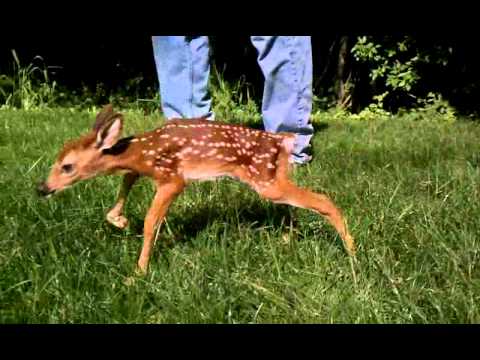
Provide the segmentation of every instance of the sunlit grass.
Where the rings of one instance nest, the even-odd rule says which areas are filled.
[[[452,124],[394,118],[387,121],[346,122],[330,120],[320,122],[313,142],[314,160],[307,166],[296,169],[294,175],[297,183],[329,194],[344,211],[359,246],[358,261],[353,267],[333,229],[314,213],[263,201],[243,185],[227,180],[192,185],[172,206],[166,223],[161,230],[148,275],[127,287],[125,280],[132,275],[142,241],[141,233],[143,217],[153,195],[153,187],[144,179],[133,190],[125,209],[131,225],[125,232],[110,227],[103,217],[114,201],[121,178],[98,178],[78,185],[47,201],[38,198],[34,192],[35,184],[45,177],[57,151],[65,140],[77,136],[92,125],[94,113],[47,109],[43,111],[0,110],[0,323],[251,323],[476,323],[480,321],[479,221],[480,129],[478,123],[459,122]],[[146,116],[136,112],[127,112],[124,133],[129,134],[152,128],[163,121],[158,115]]]

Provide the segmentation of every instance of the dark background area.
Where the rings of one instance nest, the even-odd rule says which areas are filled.
[[[142,35],[136,36],[86,36],[69,37],[41,36],[29,36],[3,39],[0,45],[0,73],[11,73],[14,63],[11,50],[15,49],[22,65],[27,65],[32,62],[35,56],[41,56],[46,65],[60,67],[51,69],[51,76],[60,85],[72,90],[84,85],[92,89],[100,83],[113,92],[121,87],[131,78],[142,77],[141,87],[157,89],[158,85],[154,62],[151,37]],[[448,36],[414,36],[419,46],[434,50],[436,46],[443,49],[452,48],[447,68],[432,64],[421,70],[421,85],[420,94],[429,91],[441,93],[459,112],[470,113],[479,111],[478,100],[480,93],[480,57],[477,53],[476,44],[478,40],[473,32]],[[250,84],[249,88],[258,102],[261,98],[263,78],[256,61],[256,52],[248,37],[240,35],[234,36],[225,37],[219,36],[211,36],[212,61],[223,74],[226,81],[235,81],[242,77]],[[314,90],[316,96],[335,97],[334,90],[338,65],[338,49],[341,35],[324,33],[312,36],[314,71]],[[367,71],[351,60],[349,65],[354,71],[356,80],[354,108],[359,109],[370,101],[373,90],[369,84]],[[355,41],[357,35],[348,35],[350,44]]]

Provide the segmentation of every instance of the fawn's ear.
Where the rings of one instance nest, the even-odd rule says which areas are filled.
[[[112,147],[118,140],[121,134],[123,126],[123,119],[120,114],[116,114],[102,124],[96,132],[96,147],[101,150],[108,149]]]
[[[97,115],[96,118],[93,128],[96,132],[103,125],[114,115],[113,108],[112,104],[106,104],[100,111]]]

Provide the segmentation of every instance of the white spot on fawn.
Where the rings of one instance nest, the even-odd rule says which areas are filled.
[[[259,172],[256,168],[251,165],[249,165],[249,170],[254,173],[257,174],[259,174]]]
[[[159,171],[164,172],[164,171],[171,172],[172,170],[168,168],[160,166],[156,167],[155,166],[155,170]]]

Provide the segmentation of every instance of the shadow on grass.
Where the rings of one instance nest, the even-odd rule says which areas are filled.
[[[253,202],[237,198],[235,207],[227,210],[216,206],[215,203],[205,203],[195,207],[194,211],[185,211],[181,214],[167,214],[167,219],[169,226],[174,232],[173,237],[167,236],[163,227],[159,236],[162,240],[157,244],[163,248],[172,248],[179,243],[189,243],[194,239],[203,231],[207,229],[215,223],[224,223],[233,230],[243,227],[249,227],[253,224],[260,228],[268,225],[277,228],[288,226],[296,226],[296,222],[294,217],[292,217],[292,207],[287,205],[275,204],[262,204],[260,200],[254,203]],[[130,230],[140,235],[143,231],[143,218],[135,217],[130,217]]]

